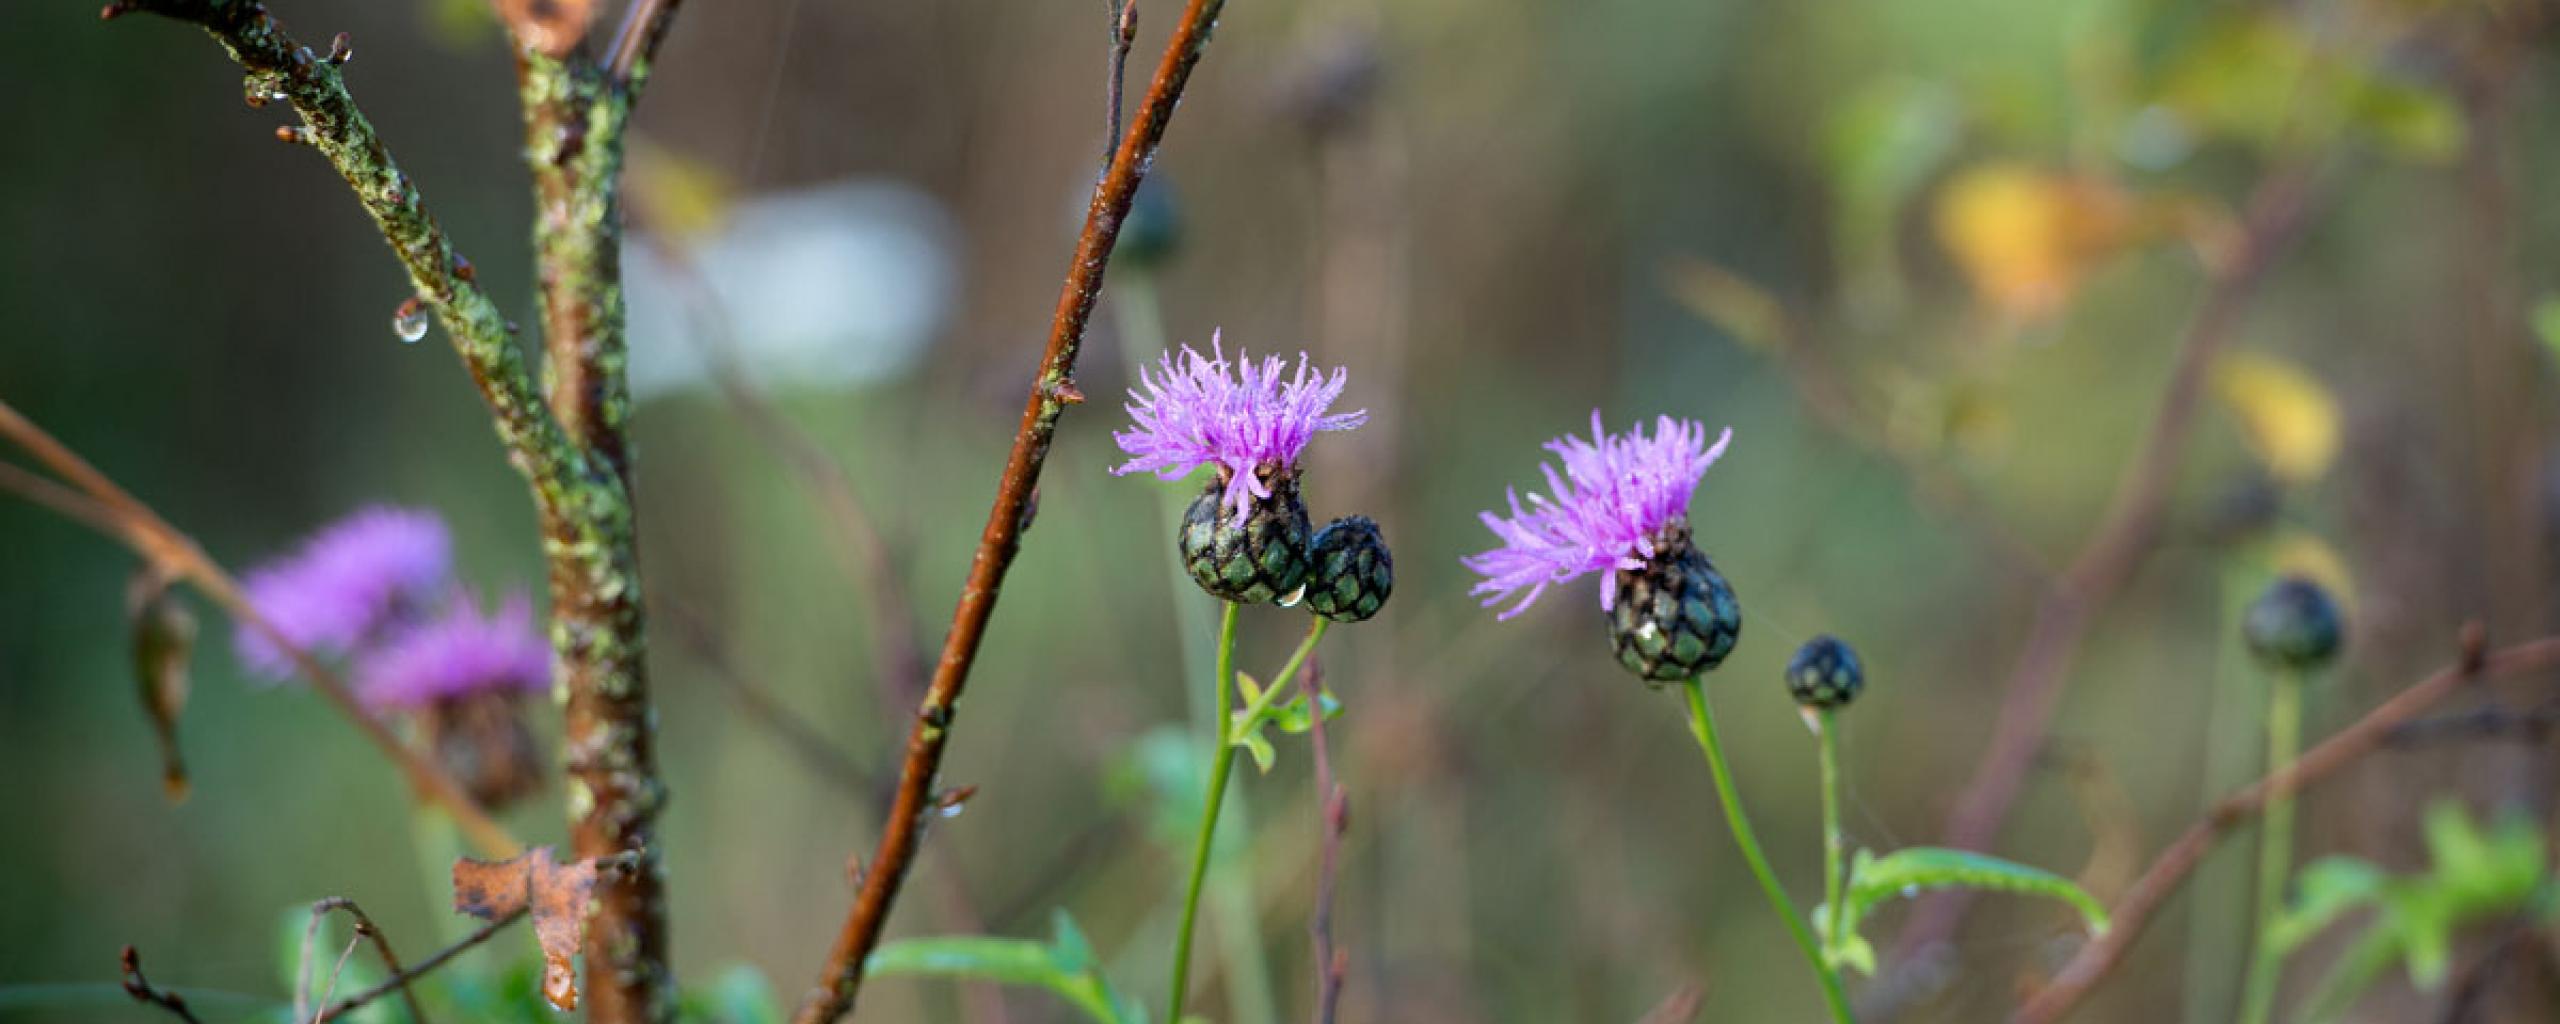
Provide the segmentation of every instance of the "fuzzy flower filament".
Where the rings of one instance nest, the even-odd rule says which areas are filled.
[[[1328,413],[1346,386],[1346,370],[1318,371],[1302,352],[1293,372],[1280,357],[1252,359],[1241,352],[1231,364],[1214,333],[1212,353],[1205,357],[1189,345],[1161,356],[1155,368],[1143,371],[1126,407],[1134,426],[1114,434],[1114,440],[1130,458],[1112,470],[1116,474],[1152,471],[1164,480],[1177,480],[1206,465],[1216,465],[1226,483],[1220,506],[1243,524],[1254,501],[1271,496],[1272,481],[1293,472],[1299,455],[1317,432],[1353,429],[1365,422],[1366,412]]]
[[[1606,433],[1599,411],[1593,411],[1591,439],[1568,435],[1543,446],[1562,462],[1561,475],[1553,464],[1542,466],[1548,493],[1531,492],[1525,503],[1515,488],[1508,493],[1509,516],[1486,510],[1479,517],[1500,543],[1497,547],[1462,559],[1466,566],[1484,578],[1472,590],[1490,606],[1518,599],[1497,617],[1508,620],[1526,610],[1548,588],[1588,573],[1643,568],[1670,534],[1685,523],[1689,499],[1708,468],[1720,458],[1732,436],[1729,427],[1710,445],[1703,424],[1660,416],[1650,437],[1639,426],[1622,435]],[[1600,582],[1601,607],[1609,611],[1615,600],[1614,580],[1605,573]]]

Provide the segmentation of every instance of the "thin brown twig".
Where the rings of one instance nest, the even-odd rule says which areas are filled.
[[[355,939],[370,939],[400,993],[414,1024],[425,1024],[427,1018],[413,991],[407,987],[405,972],[382,930],[353,900],[342,897],[328,897],[312,904],[306,932],[304,973],[307,974],[310,941],[325,916],[332,912],[345,912],[353,918]],[[310,1019],[313,1024],[322,1024],[337,1017],[346,1007],[329,1005],[328,994],[323,994],[321,1011]],[[299,1020],[302,1006],[298,987],[296,1015]],[[335,979],[333,975],[331,988],[333,992]]]
[[[2110,930],[2090,941],[2011,1017],[2012,1024],[2040,1024],[2060,1019],[2119,964],[2155,914],[2224,835],[2257,814],[2274,793],[2299,791],[2383,747],[2394,730],[2474,682],[2560,666],[2560,637],[2548,637],[2485,654],[2484,633],[2476,623],[2464,628],[2458,661],[2406,689],[2286,765],[2221,800],[2161,852],[2112,909]]]
[[[808,994],[795,1018],[800,1024],[824,1024],[852,1011],[859,990],[865,959],[877,943],[897,893],[912,866],[933,801],[935,779],[979,645],[1030,516],[1038,479],[1064,407],[1081,398],[1071,377],[1118,232],[1204,47],[1224,0],[1190,0],[1168,42],[1149,89],[1106,174],[1096,186],[1059,299],[1037,377],[1029,391],[1022,417],[931,683],[910,732],[895,800],[848,917],[829,953],[817,985]]]
[[[1135,39],[1138,12],[1136,0],[1108,0],[1110,5],[1108,70],[1106,97],[1105,145],[1115,148],[1122,134],[1126,61]],[[1106,151],[1103,169],[1107,174],[1111,161],[1111,153]]]
[[[1350,812],[1347,794],[1333,774],[1324,720],[1320,662],[1311,660],[1300,676],[1300,686],[1307,700],[1316,791],[1322,794],[1319,869],[1314,908],[1309,927],[1316,980],[1315,1024],[1334,1024],[1347,968],[1347,953],[1335,947],[1332,920],[1341,848],[1349,828]]]
[[[527,916],[528,908],[520,907],[510,913],[493,919],[470,934],[434,954],[405,971],[395,969],[391,977],[373,987],[347,997],[327,1007],[323,1014],[325,1020],[339,1019],[351,1011],[381,998],[396,990],[405,992],[408,985],[439,968],[463,952],[482,943],[514,922]]]
[[[2250,198],[2238,250],[2217,271],[2179,346],[2175,363],[2143,442],[2098,530],[2036,605],[2026,639],[2007,677],[1994,730],[1983,757],[1947,817],[1943,842],[1962,850],[1989,846],[2019,796],[2050,731],[2076,653],[2098,612],[2122,590],[2161,536],[2173,481],[2194,423],[2208,373],[2266,272],[2298,235],[2309,199],[2311,173],[2305,166],[2272,171]],[[1904,956],[1951,936],[1970,899],[1952,891],[1923,900],[1896,942]]]
[[[149,562],[188,580],[232,617],[283,651],[317,692],[397,766],[420,796],[446,809],[481,852],[498,857],[514,856],[521,845],[477,804],[443,767],[400,741],[383,722],[364,709],[343,681],[290,639],[248,600],[236,581],[195,542],[1,399],[0,436],[11,440],[85,494],[92,514],[110,518],[106,523],[80,513],[73,517],[119,540]],[[53,499],[38,499],[49,506],[66,496],[57,484],[36,490]]]
[[[187,1024],[201,1024],[182,996],[174,992],[153,986],[143,974],[137,949],[130,944],[122,948],[121,961],[124,990],[137,1002],[159,1007]]]

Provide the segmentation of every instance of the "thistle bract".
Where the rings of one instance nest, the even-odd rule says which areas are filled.
[[[2241,630],[2252,655],[2269,668],[2305,672],[2322,666],[2334,658],[2343,637],[2342,615],[2332,598],[2322,587],[2305,578],[2288,576],[2273,583],[2245,612]]]
[[[1364,621],[1376,615],[1393,591],[1392,557],[1375,522],[1366,516],[1350,516],[1331,521],[1313,539],[1305,602],[1311,612],[1339,622]]]
[[[1694,549],[1684,531],[1660,544],[1654,556],[1636,568],[1619,568],[1612,573],[1613,594],[1605,612],[1616,657],[1620,665],[1652,685],[1694,678],[1717,667],[1735,646],[1742,623],[1739,601],[1731,586],[1704,554]]]
[[[1806,708],[1838,708],[1851,702],[1863,691],[1863,667],[1854,650],[1834,636],[1824,634],[1807,641],[1792,657],[1786,669],[1787,686],[1795,702]]]
[[[425,608],[451,586],[451,541],[445,526],[433,512],[379,506],[363,509],[319,531],[294,552],[253,568],[244,577],[243,588],[250,603],[294,647],[319,656],[346,655],[381,637],[404,618]],[[243,623],[234,642],[242,661],[256,674],[280,680],[294,672],[293,660],[266,635]]]
[[[1212,355],[1204,357],[1189,346],[1162,356],[1154,369],[1141,372],[1140,388],[1130,390],[1132,428],[1114,434],[1114,441],[1131,457],[1112,471],[1116,474],[1149,471],[1175,481],[1203,466],[1215,466],[1219,473],[1220,508],[1236,526],[1243,526],[1257,499],[1269,499],[1283,482],[1294,482],[1297,458],[1316,432],[1351,429],[1365,421],[1365,411],[1335,414],[1326,411],[1346,387],[1346,371],[1318,372],[1302,353],[1293,374],[1278,357],[1255,360],[1240,353],[1231,365],[1214,334]]]
[[[1463,559],[1466,566],[1484,578],[1472,589],[1489,606],[1518,599],[1501,617],[1507,619],[1527,609],[1548,586],[1604,570],[1618,570],[1600,579],[1600,607],[1609,612],[1625,588],[1620,579],[1625,573],[1652,571],[1659,577],[1676,569],[1679,560],[1667,544],[1675,535],[1684,547],[1687,541],[1686,511],[1694,488],[1731,440],[1728,428],[1709,446],[1703,424],[1661,417],[1650,437],[1639,427],[1623,435],[1607,434],[1595,409],[1590,440],[1568,436],[1545,445],[1564,464],[1561,475],[1553,466],[1542,466],[1549,492],[1530,494],[1525,503],[1515,489],[1509,495],[1510,516],[1488,511],[1479,516],[1501,546]]]
[[[1269,495],[1250,499],[1244,518],[1236,521],[1221,513],[1225,487],[1215,480],[1188,506],[1177,537],[1177,550],[1187,574],[1206,592],[1219,599],[1241,603],[1263,603],[1294,598],[1307,579],[1311,525],[1293,476],[1277,480]]]

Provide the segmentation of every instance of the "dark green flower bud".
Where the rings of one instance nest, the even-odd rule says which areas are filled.
[[[1375,522],[1366,516],[1350,516],[1332,520],[1314,536],[1305,602],[1311,612],[1339,622],[1363,622],[1376,614],[1391,594],[1393,586],[1392,557]]]
[[[2241,629],[2250,652],[2261,664],[2273,670],[2307,671],[2319,668],[2334,658],[2343,638],[2342,614],[2329,594],[2317,584],[2297,575],[2276,580],[2246,611]]]
[[[1690,545],[1685,529],[1661,547],[1643,569],[1616,569],[1614,597],[1607,614],[1611,639],[1620,664],[1652,685],[1692,678],[1717,667],[1736,645],[1743,618],[1734,590],[1706,556]]]
[[[1801,706],[1809,708],[1835,708],[1847,705],[1857,697],[1863,688],[1863,671],[1861,662],[1851,647],[1833,636],[1824,634],[1807,641],[1792,657],[1786,669],[1786,681],[1793,699]]]
[[[1203,590],[1220,599],[1241,603],[1264,603],[1294,597],[1307,578],[1311,526],[1293,474],[1272,482],[1270,497],[1254,500],[1243,523],[1238,523],[1232,511],[1221,506],[1227,483],[1214,478],[1203,493],[1189,505],[1177,537],[1178,551],[1187,572]]]

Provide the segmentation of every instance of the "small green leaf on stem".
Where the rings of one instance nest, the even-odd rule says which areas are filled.
[[[1832,962],[1874,973],[1874,953],[1858,934],[1859,925],[1874,908],[1889,899],[1914,895],[1927,890],[1961,888],[2047,896],[2068,903],[2080,912],[2092,933],[2104,933],[2109,926],[2105,908],[2077,884],[2050,872],[1982,854],[1953,849],[1914,846],[1878,857],[1863,849],[1855,857],[1846,886],[1841,934],[1823,936]],[[1815,912],[1816,922],[1826,920],[1828,907]]]
[[[136,574],[128,588],[128,610],[133,630],[133,656],[140,699],[154,730],[162,762],[164,793],[171,803],[183,802],[190,791],[190,782],[180,754],[176,728],[189,694],[189,663],[197,633],[195,616],[173,594],[174,578],[156,566],[146,566]]]

